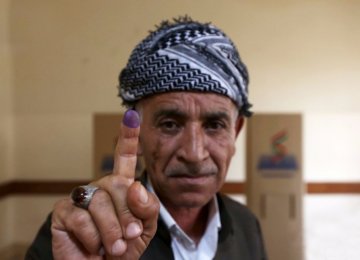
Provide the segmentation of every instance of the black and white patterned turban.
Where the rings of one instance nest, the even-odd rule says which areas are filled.
[[[193,21],[188,16],[169,22],[164,22],[153,32],[135,47],[131,55],[127,65],[120,74],[119,79],[120,83],[119,94],[123,100],[124,104],[130,106],[140,99],[154,94],[172,91],[192,91],[217,93],[229,97],[235,103],[243,115],[248,116],[252,115],[249,110],[251,106],[248,100],[248,73],[246,67],[242,62],[235,46],[229,38],[219,29],[209,23],[205,24]]]

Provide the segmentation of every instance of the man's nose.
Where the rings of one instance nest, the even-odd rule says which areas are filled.
[[[201,126],[197,124],[191,124],[189,127],[185,127],[182,140],[181,141],[180,148],[178,151],[178,155],[184,160],[188,162],[195,163],[200,162],[206,159],[209,155],[207,147],[207,138]]]

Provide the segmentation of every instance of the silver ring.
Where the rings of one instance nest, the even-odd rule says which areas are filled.
[[[71,197],[75,206],[82,208],[87,210],[94,194],[99,188],[95,186],[91,185],[82,185],[84,186],[79,186],[73,189],[71,193]]]

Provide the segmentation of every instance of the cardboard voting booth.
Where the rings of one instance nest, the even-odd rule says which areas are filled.
[[[105,175],[111,172],[113,168],[113,157],[116,144],[118,136],[119,136],[120,126],[122,118],[122,114],[110,114],[101,113],[97,114],[94,114],[93,119],[93,145],[93,166],[94,176],[97,178]]]
[[[120,126],[122,122],[123,113],[97,113],[93,115],[93,169],[95,178],[101,177],[112,172],[114,161],[114,153],[120,131]],[[144,168],[143,166],[144,164],[141,157],[138,157],[136,168],[136,176],[140,175]]]
[[[247,131],[247,178],[246,189],[248,205],[259,218],[264,235],[265,243],[268,253],[269,259],[282,260],[303,260],[303,241],[302,200],[303,194],[302,157],[302,117],[298,114],[256,114],[248,120]]]

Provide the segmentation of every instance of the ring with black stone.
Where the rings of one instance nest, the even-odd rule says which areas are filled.
[[[73,189],[71,193],[71,197],[75,206],[82,208],[87,210],[94,194],[99,188],[95,186],[91,185],[82,185],[84,186],[79,186]]]

